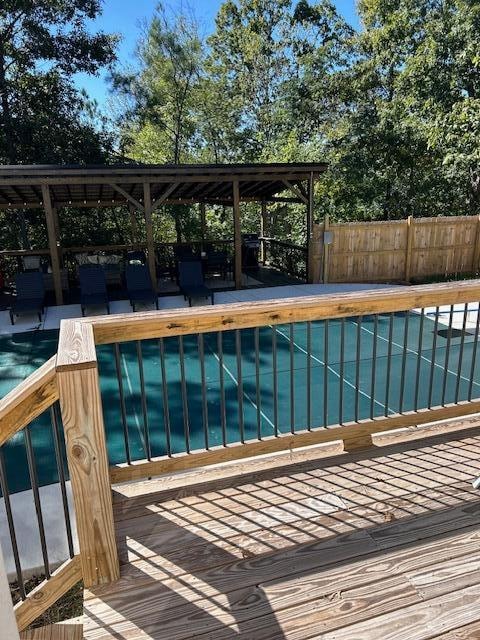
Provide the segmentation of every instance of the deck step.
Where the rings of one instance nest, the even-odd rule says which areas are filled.
[[[83,640],[83,625],[81,619],[68,620],[64,622],[44,626],[29,630],[26,630],[20,633],[20,640]]]

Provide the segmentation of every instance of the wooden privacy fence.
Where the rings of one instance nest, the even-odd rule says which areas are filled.
[[[442,277],[457,274],[475,274],[480,266],[480,216],[439,217],[433,218],[415,218],[411,216],[404,220],[377,222],[330,223],[327,216],[323,224],[314,225],[310,250],[310,281],[315,282],[410,282],[435,276]],[[331,244],[324,244],[324,231],[329,232]]]
[[[57,355],[0,401],[0,445],[30,424],[36,417],[59,401],[77,525],[79,549],[57,571],[46,571],[46,579],[14,608],[19,628],[24,628],[81,578],[87,587],[116,581],[119,577],[119,563],[112,504],[111,484],[200,466],[224,462],[343,439],[346,450],[370,443],[372,433],[480,413],[480,396],[476,370],[479,320],[473,333],[463,332],[454,360],[449,354],[452,332],[448,331],[441,364],[435,358],[439,305],[451,305],[449,326],[451,330],[454,305],[463,304],[464,327],[469,313],[477,311],[480,298],[480,280],[290,299],[285,299],[78,319],[62,321]],[[181,345],[184,336],[198,339],[198,362],[202,367],[200,405],[206,405],[203,339],[214,332],[220,345],[216,360],[223,377],[222,338],[227,331],[235,336],[237,414],[242,414],[244,398],[241,372],[247,361],[258,369],[258,360],[272,357],[273,403],[279,382],[276,365],[280,340],[306,327],[306,347],[298,349],[305,361],[308,390],[312,380],[320,381],[330,367],[328,350],[333,348],[328,331],[336,331],[340,350],[338,369],[340,415],[335,413],[334,423],[328,421],[326,377],[320,390],[297,399],[298,403],[307,403],[306,422],[299,428],[292,419],[291,428],[279,428],[277,406],[269,435],[244,436],[243,417],[234,438],[214,446],[207,440],[198,450],[187,445],[184,450],[157,456],[150,453],[143,459],[112,464],[108,457],[96,345],[112,345],[115,350],[122,343],[134,341],[140,351],[143,342],[153,340],[160,353],[160,373],[155,372],[161,388],[167,385],[163,368],[164,339],[173,338]],[[383,404],[375,401],[385,377],[390,380],[390,369],[375,376],[376,361],[392,358],[392,344],[396,351],[399,379],[390,381],[381,395]],[[358,414],[361,376],[368,381],[371,402],[362,415]],[[265,330],[272,339],[272,351],[258,354],[258,330]],[[242,330],[254,331],[255,349],[242,354]],[[345,342],[345,319],[356,328],[356,359],[352,356],[351,337]],[[408,317],[419,319],[421,330],[415,340],[408,332]],[[347,384],[355,414],[347,414],[341,403]],[[370,346],[360,345],[361,322],[370,323],[365,334],[374,338]],[[422,327],[429,322],[427,308],[438,307],[434,331]],[[392,339],[392,327],[396,317],[401,319],[403,330],[396,344]],[[421,342],[433,336],[433,357],[426,359]],[[145,395],[144,380],[140,374],[138,391],[146,407],[150,399]],[[369,362],[367,374],[361,372],[362,357],[367,347]],[[429,387],[428,402],[418,403],[418,391]],[[321,334],[311,336],[311,323],[322,322]],[[222,427],[206,422],[207,414],[204,410],[203,432]],[[389,337],[379,337],[379,322],[390,328]],[[320,361],[312,351],[321,344],[325,350]],[[294,383],[296,372],[290,359],[289,384]],[[225,403],[222,384],[215,402]],[[296,342],[290,339],[288,348],[291,359]],[[400,404],[389,404],[393,389]],[[313,402],[320,402],[319,410],[312,411]],[[354,373],[348,381],[347,364]],[[450,377],[450,395],[447,388],[447,370]]]

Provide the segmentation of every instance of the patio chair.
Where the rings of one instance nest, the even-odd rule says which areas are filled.
[[[158,311],[158,297],[153,287],[148,267],[143,264],[127,264],[125,270],[126,284],[129,300],[134,312],[136,303],[154,303]]]
[[[11,324],[14,325],[14,316],[18,316],[21,313],[37,313],[40,323],[42,320],[42,314],[44,311],[45,289],[42,272],[36,271],[30,272],[18,273],[15,278],[17,296],[12,305],[10,312],[10,316]]]
[[[207,273],[219,273],[221,277],[225,280],[227,279],[230,268],[230,264],[228,256],[225,252],[219,251],[212,251],[207,253],[206,269]]]
[[[85,315],[85,307],[93,305],[105,305],[107,309],[107,313],[110,314],[110,308],[107,290],[105,273],[101,266],[89,265],[81,265],[79,269],[80,290],[81,290],[80,296],[82,315]]]
[[[212,306],[214,303],[214,292],[206,286],[205,287],[202,269],[202,265],[200,261],[178,262],[179,284],[180,290],[184,296],[184,299],[189,301],[189,306],[191,306],[193,298],[211,298]]]

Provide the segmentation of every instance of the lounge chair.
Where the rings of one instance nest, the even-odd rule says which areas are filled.
[[[42,314],[44,310],[45,290],[42,272],[37,271],[18,273],[15,279],[17,296],[12,305],[10,312],[10,316],[11,324],[14,325],[14,316],[18,316],[21,313],[37,313],[40,323],[42,320]]]
[[[153,288],[148,266],[141,264],[127,264],[125,269],[126,283],[129,300],[134,312],[136,303],[154,303],[158,311],[158,298],[156,293]]]
[[[83,265],[79,267],[79,276],[81,293],[80,298],[81,304],[82,316],[85,315],[85,307],[92,305],[105,305],[107,309],[107,313],[110,313],[109,299],[108,298],[105,273],[102,267],[93,265]]]
[[[202,265],[200,261],[178,262],[179,284],[180,289],[186,301],[188,298],[189,306],[191,306],[193,298],[211,298],[212,306],[214,303],[214,292],[206,286],[205,287],[202,269]]]

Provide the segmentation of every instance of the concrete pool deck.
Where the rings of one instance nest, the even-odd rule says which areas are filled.
[[[365,284],[340,284],[320,285],[293,285],[222,292],[216,293],[216,303],[229,303],[300,297],[333,293],[388,288],[393,285]],[[12,507],[16,526],[17,540],[22,561],[22,567],[26,575],[42,570],[42,555],[36,526],[35,507],[31,491],[22,491],[11,496]],[[49,555],[53,562],[59,563],[68,557],[64,528],[63,514],[58,507],[61,502],[59,485],[53,484],[40,488]],[[81,317],[80,305],[73,304],[47,308],[41,324],[35,317],[23,316],[19,317],[13,327],[10,323],[8,311],[0,311],[0,335],[41,330],[58,330],[61,319]],[[0,543],[3,550],[7,571],[13,580],[14,566],[3,497],[0,501]],[[161,310],[168,309],[185,308],[187,304],[181,295],[172,295],[159,297],[159,306]],[[111,302],[111,313],[132,313],[128,300]],[[478,303],[471,303],[466,326],[470,330],[475,327],[478,315]],[[455,305],[455,310],[463,313],[454,313],[452,325],[457,328],[462,328],[464,305]],[[448,326],[450,306],[440,307],[439,322]],[[435,312],[435,307],[426,309],[427,315]],[[98,313],[104,313],[104,309],[99,309]],[[75,525],[72,521],[75,536]]]

